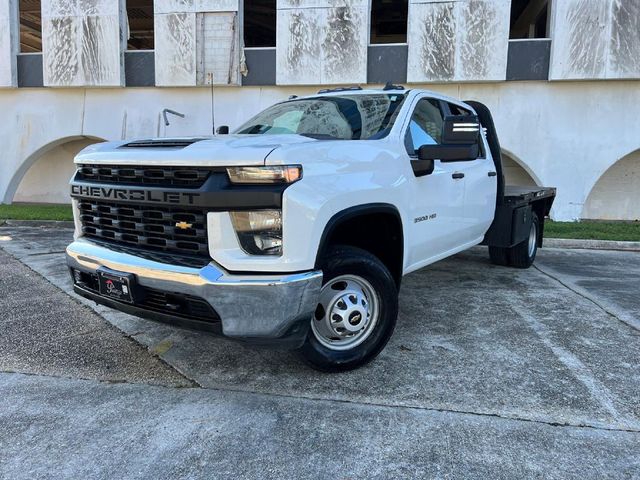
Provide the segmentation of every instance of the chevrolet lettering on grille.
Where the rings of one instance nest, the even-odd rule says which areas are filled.
[[[101,199],[115,200],[136,201],[153,202],[173,204],[182,204],[193,205],[196,198],[200,196],[200,193],[182,192],[171,192],[151,190],[133,189],[92,186],[73,184],[71,186],[71,196],[76,197],[87,197]]]

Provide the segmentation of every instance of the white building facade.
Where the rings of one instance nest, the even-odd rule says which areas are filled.
[[[268,105],[292,95],[309,94],[334,85],[379,85],[389,80],[413,88],[427,88],[462,99],[485,102],[493,112],[504,154],[507,182],[558,187],[558,196],[551,215],[557,220],[593,219],[640,220],[640,0],[154,0],[0,0],[0,110],[2,117],[0,163],[0,202],[67,203],[73,156],[86,145],[104,140],[211,134],[215,125],[235,127]]]

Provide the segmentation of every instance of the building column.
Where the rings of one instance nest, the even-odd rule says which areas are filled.
[[[19,33],[18,10],[18,0],[6,0],[0,3],[0,87],[17,87],[17,55],[19,51]]]

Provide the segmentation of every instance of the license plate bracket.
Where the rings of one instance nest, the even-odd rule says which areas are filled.
[[[135,288],[135,278],[133,274],[111,270],[106,268],[101,268],[97,270],[98,275],[100,294],[106,297],[126,303],[134,303],[133,289]]]

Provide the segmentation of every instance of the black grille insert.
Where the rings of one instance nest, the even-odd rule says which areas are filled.
[[[79,207],[83,234],[88,237],[153,250],[190,255],[209,256],[206,228],[206,212],[199,210],[180,207],[136,206],[123,205],[109,202],[92,200],[80,200]]]
[[[137,166],[115,165],[97,165],[83,164],[78,166],[76,180],[101,182],[102,183],[113,183],[125,185],[151,185],[171,187],[178,187],[197,188],[201,187],[209,176],[212,170],[205,168],[170,166]]]

